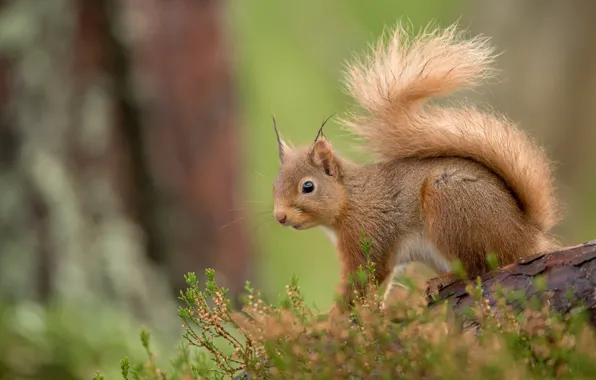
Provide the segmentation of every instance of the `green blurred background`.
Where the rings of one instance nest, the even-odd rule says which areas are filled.
[[[98,368],[110,378],[118,378],[118,362],[123,355],[143,360],[142,348],[137,338],[142,325],[153,331],[160,359],[165,361],[181,338],[175,297],[184,286],[183,274],[215,267],[217,280],[237,296],[248,279],[275,302],[293,275],[298,277],[307,302],[325,311],[331,304],[339,277],[337,255],[321,230],[296,231],[280,227],[272,217],[272,184],[278,170],[277,148],[271,120],[273,114],[284,137],[296,145],[311,142],[322,120],[332,113],[343,114],[353,103],[342,91],[342,68],[347,59],[366,51],[386,27],[392,27],[400,18],[418,28],[432,21],[444,27],[456,21],[473,33],[488,34],[502,54],[497,61],[500,81],[466,95],[477,101],[487,102],[516,121],[542,143],[557,162],[557,177],[568,216],[557,230],[564,244],[575,244],[596,238],[596,154],[592,148],[596,137],[596,23],[596,3],[578,0],[566,1],[355,1],[164,1],[56,0],[50,1],[0,0],[0,251],[0,379],[89,379]],[[359,160],[352,141],[332,118],[325,132],[340,152]]]

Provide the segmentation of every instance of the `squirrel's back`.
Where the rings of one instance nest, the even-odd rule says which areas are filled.
[[[503,179],[530,222],[543,232],[555,225],[559,218],[559,207],[557,203],[551,166],[544,152],[521,131],[503,117],[468,106],[452,107],[424,104],[424,100],[447,95],[462,88],[476,85],[491,73],[493,51],[486,38],[464,39],[454,25],[446,29],[427,30],[411,39],[404,28],[399,25],[386,42],[383,37],[368,56],[347,66],[347,91],[365,111],[342,121],[352,132],[365,140],[367,150],[376,153],[385,159],[406,158],[459,157],[473,160],[485,166]]]

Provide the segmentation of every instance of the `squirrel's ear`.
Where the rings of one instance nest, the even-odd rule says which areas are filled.
[[[310,157],[314,165],[322,168],[328,176],[338,177],[339,171],[339,164],[336,156],[329,142],[324,138],[319,138],[314,144],[312,148],[310,153]]]
[[[283,162],[285,154],[286,154],[289,149],[289,147],[287,143],[282,139],[280,135],[277,127],[275,118],[272,116],[273,121],[273,125],[277,140],[278,144],[278,155],[281,163],[282,162]]]

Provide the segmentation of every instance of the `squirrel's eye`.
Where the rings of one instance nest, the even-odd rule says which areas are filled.
[[[307,181],[303,183],[302,188],[302,192],[305,193],[310,193],[314,190],[314,186],[313,182],[309,181]]]

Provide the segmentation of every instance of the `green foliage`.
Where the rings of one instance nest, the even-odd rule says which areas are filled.
[[[359,298],[350,313],[345,315],[328,315],[317,313],[305,304],[296,276],[286,288],[286,294],[278,306],[266,304],[248,282],[244,308],[240,313],[229,310],[226,290],[216,285],[214,270],[206,270],[207,280],[203,289],[192,272],[185,277],[189,288],[180,296],[186,305],[178,310],[184,322],[186,343],[167,374],[152,364],[148,333],[141,332],[141,340],[150,360],[137,366],[133,379],[222,379],[247,374],[253,379],[397,378],[464,379],[470,378],[557,379],[594,378],[596,369],[592,364],[596,357],[596,334],[582,311],[560,316],[548,309],[541,293],[529,301],[516,294],[512,296],[502,288],[494,288],[495,302],[486,300],[479,278],[466,289],[477,301],[463,315],[477,327],[465,329],[460,317],[456,317],[445,303],[428,309],[426,297],[420,286],[394,288],[384,307],[375,290],[374,267],[367,259],[367,264],[359,269],[369,281],[369,294]],[[124,379],[129,365],[128,358],[120,362]],[[190,357],[188,347],[201,347],[200,354]],[[515,313],[511,305],[512,301],[523,307],[523,312]],[[363,252],[370,252],[371,243],[363,238]],[[545,288],[539,279],[535,287],[539,291]],[[421,284],[411,279],[410,284]]]
[[[206,273],[207,279],[204,290],[200,290],[198,279],[193,272],[184,277],[189,287],[185,293],[181,293],[180,298],[186,306],[179,307],[178,314],[182,319],[186,330],[184,337],[190,346],[202,348],[208,351],[214,363],[213,376],[217,377],[230,376],[256,360],[256,353],[252,348],[253,344],[250,339],[237,324],[231,313],[229,299],[226,298],[228,290],[217,286],[214,277],[214,270],[207,268]],[[220,350],[218,343],[227,345],[233,352],[229,354]],[[195,370],[199,372],[206,369],[195,366]],[[240,336],[236,337],[236,332],[240,332]],[[249,298],[253,296],[249,292]]]
[[[499,265],[498,261],[498,257],[494,252],[493,254],[492,252],[487,255],[487,261],[489,270],[493,270],[497,269]]]
[[[121,371],[117,362],[126,355],[132,363],[143,359],[143,349],[134,338],[138,335],[138,322],[107,305],[99,306],[93,303],[85,303],[53,302],[43,307],[34,303],[22,301],[16,303],[0,303],[0,379],[24,379],[71,380],[98,378],[113,379],[121,377]],[[165,348],[160,335],[159,350]],[[101,374],[94,373],[99,369]]]
[[[130,367],[128,366],[130,365],[128,357],[126,357],[120,362],[122,377],[123,375],[124,380],[129,380],[128,374],[129,374]]]
[[[375,264],[371,257],[371,250],[373,243],[362,231],[361,233],[360,246],[362,251],[365,258],[365,266],[359,266],[356,271],[348,275],[348,280],[354,285],[359,288],[366,287],[370,283],[375,283],[375,277],[374,275],[375,271]]]

